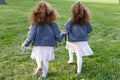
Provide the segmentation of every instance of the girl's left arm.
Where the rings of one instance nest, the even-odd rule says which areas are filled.
[[[37,29],[38,28],[34,25],[31,25],[30,29],[29,29],[27,37],[23,44],[25,47],[28,47],[35,38],[36,33]]]

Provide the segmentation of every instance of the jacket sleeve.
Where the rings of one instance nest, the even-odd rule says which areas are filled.
[[[70,19],[68,19],[64,25],[64,27],[61,33],[63,36],[64,36],[69,33],[71,24]]]
[[[87,32],[89,33],[92,32],[92,27],[90,23],[88,23],[86,24],[87,28]]]
[[[24,43],[26,45],[24,46],[29,46],[34,39],[35,39],[37,28],[35,25],[31,25],[29,28],[28,34],[26,39]]]
[[[62,35],[59,29],[57,24],[54,22],[53,25],[54,34],[55,38],[58,42],[61,42],[62,40]]]

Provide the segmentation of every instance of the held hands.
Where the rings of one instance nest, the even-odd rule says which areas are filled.
[[[61,44],[61,42],[57,41],[58,44]]]

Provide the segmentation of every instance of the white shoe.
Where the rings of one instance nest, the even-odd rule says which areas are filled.
[[[81,73],[82,72],[77,72],[77,75],[80,75]]]
[[[36,69],[35,73],[36,77],[40,77],[40,75],[41,75],[43,70],[41,69],[43,68],[40,68]]]
[[[75,62],[72,60],[68,60],[68,64],[71,64]]]
[[[42,74],[42,79],[45,79],[46,77],[46,75],[44,74]]]

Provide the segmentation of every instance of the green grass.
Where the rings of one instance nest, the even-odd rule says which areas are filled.
[[[89,57],[84,57],[83,60],[83,66],[81,75],[77,76],[75,75],[76,67],[76,62],[72,65],[68,65],[67,63],[68,57],[68,53],[66,49],[65,48],[65,41],[60,45],[55,48],[55,60],[51,62],[50,63],[48,75],[47,80],[83,80],[81,79],[88,80],[120,80],[120,5],[118,4],[108,4],[102,3],[82,2],[84,3],[86,7],[88,7],[91,12],[92,16],[92,21],[93,31],[90,35],[90,38],[89,43],[94,51],[94,55],[93,55]],[[0,80],[35,80],[34,73],[34,68],[36,68],[36,63],[30,59],[31,51],[31,49],[26,52],[22,52],[21,48],[21,43],[25,40],[27,31],[28,26],[29,28],[28,20],[28,16],[31,10],[39,0],[7,0],[5,1],[9,4],[5,5],[0,5]],[[70,10],[71,5],[74,3],[74,0],[44,0],[50,3],[51,5],[57,9],[59,13],[59,17],[57,21],[59,25],[60,29],[62,29],[65,22],[70,16],[71,15]],[[76,57],[74,55],[75,59],[76,61]]]
[[[107,3],[119,3],[119,0],[82,0],[80,1],[89,2],[94,2]]]

